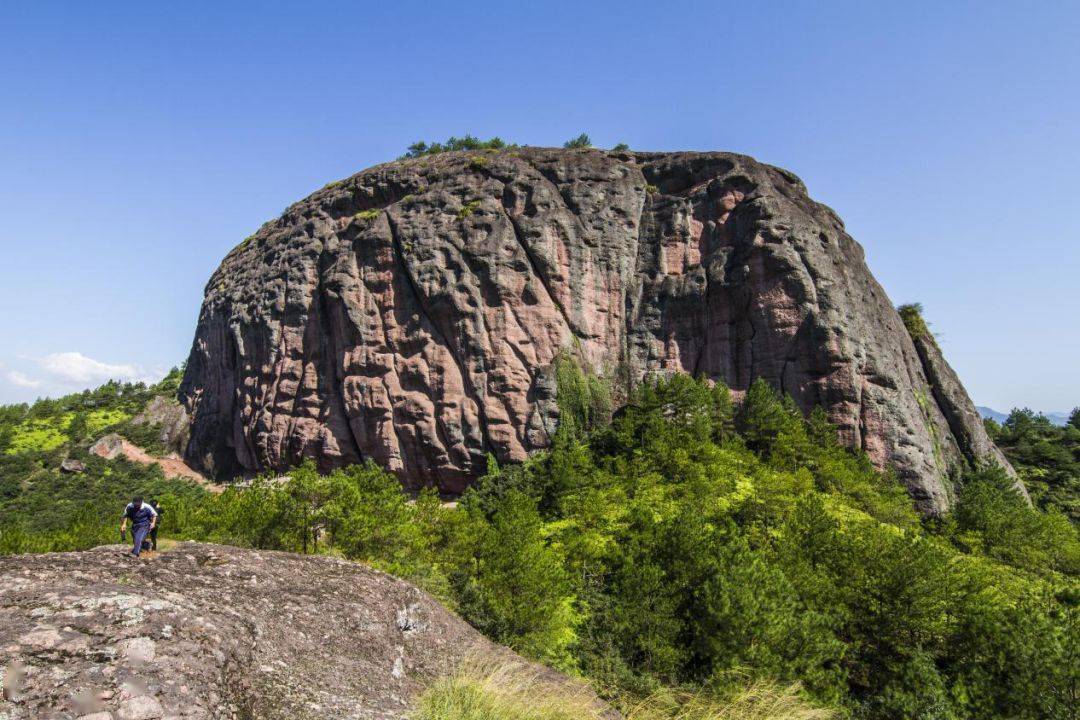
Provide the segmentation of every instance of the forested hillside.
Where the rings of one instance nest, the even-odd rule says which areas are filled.
[[[962,478],[955,511],[940,520],[922,521],[896,478],[876,471],[864,455],[842,448],[821,411],[805,417],[761,380],[737,408],[726,389],[680,375],[644,383],[612,418],[608,387],[564,357],[558,367],[558,402],[563,416],[553,446],[522,465],[500,467],[490,459],[488,473],[455,504],[446,504],[432,491],[406,496],[394,477],[372,465],[357,465],[321,477],[310,465],[293,470],[288,480],[266,479],[216,495],[164,478],[154,469],[85,457],[86,440],[108,428],[133,429],[123,423],[149,397],[172,387],[112,386],[28,408],[5,409],[0,547],[6,552],[77,548],[114,540],[119,506],[133,491],[163,496],[165,536],[354,558],[421,584],[491,638],[550,665],[584,676],[622,708],[650,695],[726,697],[753,682],[801,683],[804,702],[856,718],[1076,718],[1080,691],[1080,547],[1076,529],[1062,514],[1028,508],[999,469],[981,468]],[[86,473],[68,477],[55,469],[66,453],[86,460]],[[999,437],[1027,436],[1008,422]]]
[[[42,399],[33,404],[0,406],[0,552],[17,552],[80,548],[117,540],[117,522],[123,506],[133,494],[193,497],[206,492],[195,484],[166,479],[158,466],[135,464],[121,458],[107,461],[86,451],[91,442],[109,432],[118,432],[147,450],[163,454],[166,449],[159,446],[159,428],[151,424],[138,424],[130,422],[155,395],[175,396],[181,371],[175,369],[157,385],[107,383],[95,389],[54,399]],[[66,457],[84,464],[84,472],[65,473],[60,466]]]
[[[1016,409],[1000,424],[992,420],[985,421],[988,433],[1005,453],[1023,480],[1034,502],[1043,509],[1061,511],[1075,523],[1080,523],[1080,407],[1071,412],[1067,425],[1059,426],[1046,417],[1027,409]]]

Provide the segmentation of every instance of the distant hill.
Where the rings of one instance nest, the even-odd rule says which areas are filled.
[[[975,406],[980,415],[984,419],[991,419],[999,423],[1003,423],[1008,417],[1008,413],[1003,413],[988,407],[980,406]]]
[[[1004,413],[985,406],[977,406],[976,408],[980,415],[985,419],[992,419],[999,423],[1003,423],[1008,417],[1010,413]],[[1060,427],[1066,425],[1070,414],[1067,412],[1051,412],[1049,413],[1041,413],[1053,424]]]

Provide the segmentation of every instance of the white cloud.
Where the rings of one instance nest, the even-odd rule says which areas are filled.
[[[9,371],[6,375],[9,382],[16,387],[25,388],[35,388],[41,386],[41,381],[29,377],[23,373],[18,371]]]
[[[48,355],[38,361],[41,368],[60,382],[73,385],[97,385],[109,380],[131,381],[147,379],[139,368],[131,364],[110,364],[90,358],[78,352],[61,352]]]

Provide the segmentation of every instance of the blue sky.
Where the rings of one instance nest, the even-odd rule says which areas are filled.
[[[979,404],[1064,411],[1080,403],[1080,42],[1080,3],[797,2],[275,3],[0,2],[0,402],[22,401],[96,384],[108,376],[153,377],[187,357],[205,281],[229,248],[295,200],[332,180],[399,155],[410,142],[466,133],[550,146],[586,130],[600,147],[625,142],[638,149],[719,149],[743,152],[798,173],[814,197],[839,211],[895,303],[921,301],[947,355]]]

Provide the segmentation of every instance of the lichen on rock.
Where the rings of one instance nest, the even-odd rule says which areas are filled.
[[[10,720],[56,720],[80,717],[133,720],[257,718],[261,720],[317,718],[384,718],[405,716],[417,694],[432,680],[454,671],[469,654],[485,653],[521,660],[508,650],[495,646],[415,586],[364,566],[339,559],[250,550],[194,543],[183,543],[151,560],[134,560],[118,545],[85,552],[0,556],[0,647],[4,652],[4,700],[0,701],[0,715]]]

